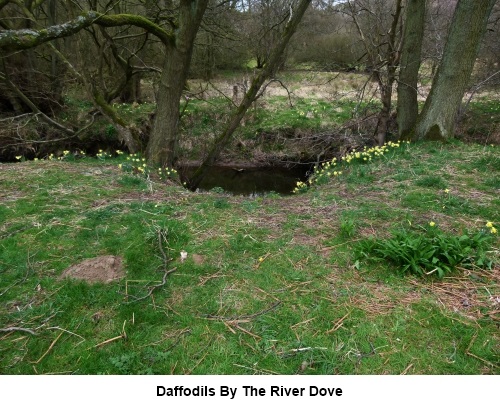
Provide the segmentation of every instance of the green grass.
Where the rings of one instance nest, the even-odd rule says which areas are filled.
[[[364,260],[353,255],[355,243],[370,238],[388,239],[394,230],[424,227],[434,221],[445,233],[458,236],[483,229],[487,221],[500,225],[498,186],[495,175],[497,148],[455,143],[448,145],[416,144],[364,164],[344,165],[342,174],[302,194],[286,197],[271,195],[252,199],[216,193],[195,194],[157,180],[150,182],[119,170],[116,164],[124,158],[102,161],[87,159],[75,162],[43,161],[1,165],[0,175],[0,330],[0,374],[68,373],[89,374],[387,374],[497,374],[500,368],[498,235],[487,251],[498,262],[490,269],[458,268],[446,278],[405,276],[391,262]],[[67,267],[100,255],[122,256],[126,277],[109,284],[93,284],[58,278]],[[161,282],[165,269],[176,269],[147,297],[150,287]],[[186,261],[180,261],[181,250],[189,253]]]

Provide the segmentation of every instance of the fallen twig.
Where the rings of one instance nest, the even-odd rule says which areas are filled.
[[[69,334],[77,337],[81,339],[83,341],[87,340],[83,337],[82,336],[70,331],[57,326],[55,327],[50,327],[46,329],[50,330],[55,329],[65,332]]]
[[[343,326],[343,321],[350,315],[351,311],[350,311],[336,322],[333,327],[333,328],[325,332],[325,334],[329,334],[334,332]]]
[[[35,334],[37,333],[30,329],[18,327],[10,327],[6,328],[0,329],[0,332],[7,333],[16,331],[29,333],[33,335],[37,335]]]
[[[237,323],[236,322],[233,326],[239,330],[251,336],[256,339],[262,339],[261,337],[247,330],[242,327]]]
[[[406,373],[411,369],[409,368],[413,367],[413,366],[412,362],[411,364],[409,364],[406,368],[400,375],[406,375]]]
[[[178,269],[174,268],[168,270],[168,264],[169,260],[163,248],[162,243],[162,239],[166,240],[166,236],[162,229],[158,229],[157,233],[159,249],[161,253],[163,261],[163,268],[164,274],[161,283],[156,284],[150,287],[149,288],[149,292],[145,295],[141,297],[136,298],[129,303],[134,303],[146,299],[152,295],[155,290],[165,285],[168,276],[172,273]]]
[[[122,327],[122,331],[121,335],[111,338],[96,345],[88,349],[91,349],[101,347],[107,344],[115,341],[121,339],[126,339],[127,337],[127,335],[125,329],[126,320],[125,320]]]
[[[33,364],[39,364],[43,359],[52,349],[56,343],[62,335],[65,332],[61,332],[54,340],[49,347],[45,353],[35,362],[30,362]]]
[[[122,339],[125,337],[122,335],[120,335],[102,342],[92,347],[92,348],[96,348],[100,347],[117,340]]]

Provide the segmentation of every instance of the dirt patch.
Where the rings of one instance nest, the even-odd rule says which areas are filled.
[[[205,260],[205,257],[202,255],[196,254],[192,254],[191,256],[193,260],[193,261],[196,265],[200,265],[204,264]]]
[[[122,265],[123,261],[121,257],[108,255],[85,260],[66,269],[60,277],[60,279],[69,278],[78,280],[82,280],[90,284],[99,283],[109,283],[120,279],[124,277],[125,273]]]

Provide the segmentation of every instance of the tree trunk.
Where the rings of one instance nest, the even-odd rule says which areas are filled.
[[[418,113],[417,87],[418,81],[418,75],[421,62],[421,54],[424,30],[425,16],[426,0],[408,0],[407,6],[400,65],[400,71],[398,85],[397,116],[398,132],[399,138],[406,139],[417,121]]]
[[[178,28],[173,45],[166,48],[166,55],[158,91],[157,109],[153,129],[147,147],[147,156],[150,163],[164,167],[174,167],[177,157],[179,111],[180,101],[188,74],[195,38],[201,23],[202,18],[209,0],[181,0],[180,4]]]
[[[282,61],[281,57],[289,41],[293,35],[306,10],[311,2],[311,0],[301,0],[296,9],[292,14],[277,46],[271,52],[269,60],[264,66],[260,74],[254,78],[250,87],[240,104],[232,115],[226,127],[220,136],[216,139],[202,165],[198,168],[189,181],[189,188],[193,191],[197,189],[209,170],[213,165],[222,151],[228,143],[247,111],[258,96],[259,91],[264,82],[275,73]]]
[[[441,140],[446,140],[453,137],[454,133],[455,119],[470,78],[476,58],[482,36],[485,30],[488,18],[496,0],[459,0],[456,7],[440,65],[433,81],[430,93],[415,126],[414,139]]]
[[[392,103],[392,89],[394,81],[394,72],[391,77],[393,78],[389,77],[389,83],[385,84],[379,84],[381,95],[382,108],[379,114],[377,129],[377,142],[380,147],[385,143],[386,139],[386,135],[388,131],[390,117],[391,113]]]

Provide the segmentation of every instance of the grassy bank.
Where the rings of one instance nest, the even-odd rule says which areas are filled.
[[[4,374],[34,373],[119,374],[332,374],[494,374],[499,372],[500,271],[498,237],[487,224],[500,228],[499,174],[500,162],[498,147],[457,144],[414,144],[391,152],[366,164],[346,165],[340,175],[301,194],[288,197],[270,196],[250,199],[214,193],[192,194],[179,187],[122,172],[115,161],[88,159],[72,162],[42,161],[0,165],[0,372]],[[461,264],[444,278],[404,274],[389,260],[372,260],[356,256],[356,246],[372,237],[385,241],[397,230],[418,232],[432,224],[446,234],[460,237],[468,233],[483,232],[492,236],[485,254],[498,263],[482,269],[477,262]],[[124,278],[107,284],[60,278],[64,270],[86,259],[111,255],[123,263]]]

